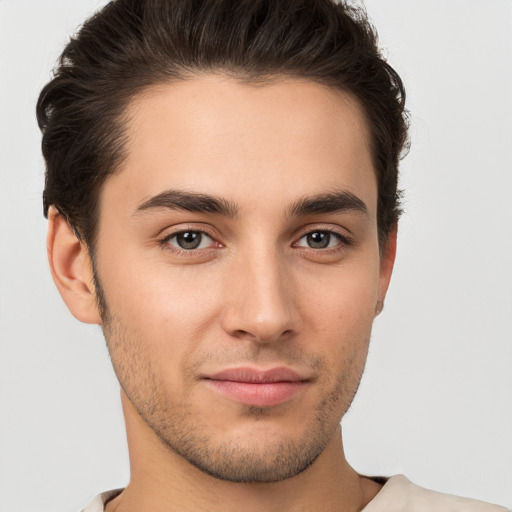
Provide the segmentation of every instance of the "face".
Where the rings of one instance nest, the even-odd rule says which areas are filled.
[[[377,303],[384,298],[391,270],[390,256],[380,256],[376,220],[377,186],[368,143],[368,130],[357,102],[339,92],[307,81],[283,80],[262,86],[242,85],[221,76],[202,76],[189,81],[159,86],[136,98],[128,109],[128,156],[119,172],[106,181],[100,199],[100,219],[95,258],[97,289],[105,303],[103,326],[116,374],[134,410],[168,448],[209,474],[231,481],[275,481],[290,477],[308,467],[330,442],[357,389],[363,369]]]

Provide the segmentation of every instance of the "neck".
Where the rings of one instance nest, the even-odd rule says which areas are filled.
[[[173,511],[188,512],[206,511],[211,512],[276,512],[284,510],[291,512],[302,512],[320,510],[324,512],[360,512],[381,488],[378,484],[357,474],[349,465],[345,458],[340,429],[336,431],[327,446],[313,464],[296,476],[279,482],[263,483],[237,483],[220,480],[204,473],[163,444],[132,408],[124,395],[123,404],[126,420],[131,470],[131,481],[124,491],[107,505],[106,512],[169,512]]]

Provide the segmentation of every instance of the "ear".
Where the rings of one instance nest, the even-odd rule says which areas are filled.
[[[71,313],[79,320],[85,323],[101,324],[101,318],[96,301],[92,265],[86,244],[80,241],[64,216],[60,214],[55,208],[51,207],[49,213],[48,220],[47,251],[52,277],[63,299]]]
[[[376,315],[378,315],[382,310],[389,285],[395,261],[397,244],[397,227],[396,225],[390,234],[386,245],[383,249],[380,258],[380,265],[379,284],[378,299],[376,307]]]

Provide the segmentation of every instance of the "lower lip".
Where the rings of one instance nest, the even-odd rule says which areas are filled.
[[[235,381],[219,380],[206,380],[207,384],[216,391],[222,395],[234,401],[245,405],[257,407],[270,407],[278,405],[291,399],[304,389],[307,383],[306,381],[302,381],[262,383],[251,383]]]

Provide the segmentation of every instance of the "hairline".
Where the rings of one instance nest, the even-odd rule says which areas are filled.
[[[282,72],[270,72],[266,74],[252,74],[244,70],[225,67],[219,67],[208,69],[194,69],[190,67],[183,71],[183,75],[173,77],[166,79],[158,79],[153,82],[138,88],[134,87],[132,93],[128,94],[125,100],[120,102],[119,110],[113,117],[114,128],[118,129],[122,146],[122,155],[112,168],[107,170],[97,192],[92,230],[86,237],[84,233],[79,233],[81,239],[87,244],[90,254],[94,253],[96,246],[101,214],[101,196],[106,182],[109,178],[119,174],[122,170],[127,157],[131,140],[128,134],[130,124],[133,120],[134,112],[137,103],[156,94],[174,84],[181,83],[213,77],[225,78],[241,85],[251,87],[265,87],[284,82],[299,82],[316,84],[324,88],[359,111],[364,124],[363,129],[367,146],[372,162],[372,167],[376,180],[378,198],[380,193],[377,165],[373,145],[373,133],[370,120],[366,109],[362,102],[355,93],[339,85],[304,73]],[[381,246],[379,221],[377,211],[377,225],[379,236],[379,247]],[[388,240],[393,230],[384,233],[384,241]],[[72,225],[73,230],[77,233],[77,229]],[[386,246],[384,242],[382,249]]]

